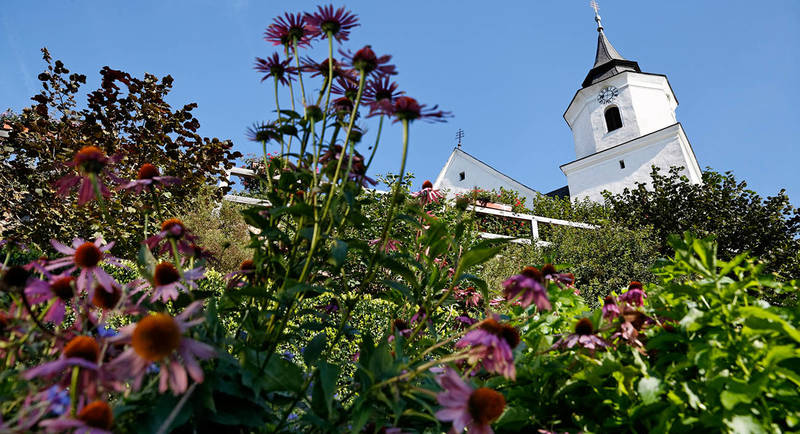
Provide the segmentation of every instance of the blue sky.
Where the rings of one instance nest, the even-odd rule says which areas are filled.
[[[596,43],[595,22],[587,0],[511,1],[498,2],[446,0],[370,1],[341,2],[358,15],[362,23],[345,46],[354,50],[370,43],[378,54],[392,54],[399,71],[396,81],[410,96],[453,112],[455,117],[445,124],[413,124],[408,167],[417,175],[417,185],[427,178],[434,179],[454,146],[456,129],[465,129],[464,150],[542,193],[567,184],[558,166],[575,159],[572,134],[561,116],[593,62]],[[667,75],[680,103],[677,114],[692,144],[701,167],[710,166],[719,171],[731,171],[762,195],[771,195],[785,187],[795,205],[800,205],[800,108],[800,2],[793,0],[755,2],[734,0],[714,1],[677,0],[669,2],[600,0],[601,12],[607,36],[624,57],[638,61],[643,71]],[[39,51],[44,45],[73,71],[88,75],[87,91],[97,86],[100,69],[106,65],[138,75],[148,72],[161,76],[171,74],[176,81],[169,101],[175,106],[195,101],[203,135],[231,139],[242,153],[256,152],[260,147],[245,140],[243,131],[254,121],[266,120],[274,108],[272,91],[252,69],[253,57],[270,55],[276,49],[261,39],[264,28],[282,11],[311,11],[320,1],[195,0],[95,1],[84,0],[4,1],[0,22],[0,109],[20,110],[38,90],[36,76],[43,67]],[[373,173],[399,170],[400,128],[394,124],[384,135]],[[378,125],[373,122],[366,125],[373,134]]]

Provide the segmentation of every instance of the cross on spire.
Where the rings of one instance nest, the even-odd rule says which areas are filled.
[[[602,32],[603,31],[603,27],[601,22],[601,18],[599,14],[599,5],[595,0],[591,0],[590,5],[590,7],[594,10],[595,14],[595,20],[597,23],[598,29],[597,27],[598,32]]]
[[[459,128],[457,131],[456,135],[457,143],[457,147],[460,148],[462,143],[462,139],[464,136],[464,132],[463,130]]]

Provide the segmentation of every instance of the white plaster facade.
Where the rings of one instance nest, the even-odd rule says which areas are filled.
[[[683,174],[692,182],[697,183],[701,182],[702,174],[681,124],[675,123],[662,129],[582,158],[560,167],[567,177],[571,199],[587,199],[603,202],[602,192],[607,190],[613,193],[620,193],[626,188],[634,188],[637,183],[650,183],[652,165],[665,169],[674,166],[684,166]]]
[[[434,188],[441,190],[449,198],[453,198],[457,194],[467,193],[476,187],[486,190],[497,190],[501,188],[518,192],[522,196],[526,198],[526,206],[531,207],[533,199],[538,193],[534,190],[500,172],[457,147],[453,151],[435,181]]]
[[[607,190],[613,193],[621,193],[626,187],[633,188],[638,182],[649,183],[652,165],[666,170],[672,166],[684,166],[683,174],[692,182],[700,183],[702,175],[688,139],[675,114],[678,103],[666,77],[662,75],[625,71],[581,89],[576,94],[563,116],[573,132],[576,160],[560,167],[566,176],[571,199],[588,199],[602,202],[602,191]],[[623,126],[610,132],[606,124],[605,111],[612,107],[618,107]],[[615,87],[619,93],[611,102],[601,103],[598,99],[599,92],[608,87]]]

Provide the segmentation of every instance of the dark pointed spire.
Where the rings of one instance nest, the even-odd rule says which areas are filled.
[[[594,0],[590,4],[595,12],[595,20],[597,23],[598,39],[596,55],[594,65],[581,85],[587,87],[593,84],[625,71],[641,72],[637,62],[625,59],[613,46],[605,35],[603,26],[598,11],[599,7]]]

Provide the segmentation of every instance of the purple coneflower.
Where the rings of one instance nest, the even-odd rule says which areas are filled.
[[[437,383],[445,390],[437,395],[437,401],[443,407],[435,414],[440,421],[453,421],[452,433],[462,433],[464,429],[468,428],[469,433],[492,434],[493,432],[489,424],[498,418],[503,412],[506,402],[504,397],[501,393],[485,387],[474,389],[460,378],[457,372],[448,367],[444,374],[436,378]]]
[[[627,303],[632,306],[636,306],[640,307],[643,306],[643,298],[647,297],[643,289],[642,283],[637,281],[632,281],[629,285],[628,289],[626,292],[619,296],[619,300],[623,302]]]
[[[395,340],[396,334],[406,338],[410,337],[412,333],[412,329],[408,322],[403,319],[397,318],[392,321],[391,326],[391,335],[386,340],[391,343]],[[412,324],[414,321],[412,318]]]
[[[172,218],[164,221],[161,226],[161,231],[153,236],[144,241],[150,249],[155,249],[160,246],[158,252],[162,254],[170,251],[172,242],[175,242],[178,250],[185,255],[192,255],[194,251],[192,247],[197,238],[186,228],[182,221],[176,218]]]
[[[340,42],[348,39],[350,29],[359,26],[357,16],[348,11],[343,7],[334,10],[333,4],[326,6],[318,6],[317,12],[313,13],[306,13],[305,18],[310,27],[311,37],[324,36],[332,37]]]
[[[572,348],[577,345],[592,351],[610,346],[605,340],[595,334],[593,324],[589,318],[581,318],[576,324],[574,333],[572,333],[560,338],[550,349],[562,348]]]
[[[302,59],[301,71],[310,73],[312,77],[321,76],[327,81],[330,66],[329,63],[330,59],[327,58],[321,62],[317,62],[307,56],[306,58]],[[352,70],[347,70],[343,68],[341,63],[335,59],[333,59],[332,71],[334,78],[341,78],[355,82],[357,81]]]
[[[138,194],[145,190],[153,189],[158,186],[162,186],[178,184],[182,181],[180,178],[172,176],[162,176],[158,168],[152,164],[146,163],[141,166],[137,172],[137,179],[129,182],[118,187],[119,190],[127,189],[128,190],[132,190]]]
[[[456,348],[471,346],[468,361],[471,365],[481,361],[487,371],[496,373],[513,380],[516,374],[512,350],[519,344],[520,338],[516,329],[508,324],[502,324],[492,318],[487,318],[475,329],[471,330],[456,344]]]
[[[47,429],[48,432],[68,432],[95,434],[111,434],[110,430],[113,424],[113,413],[109,405],[103,401],[94,401],[83,407],[74,418],[68,417],[64,417],[57,419],[50,419],[42,421],[39,425]]]
[[[174,318],[166,313],[154,313],[144,317],[138,323],[129,325],[120,329],[120,333],[111,341],[130,343],[131,347],[125,350],[118,358],[111,362],[115,371],[134,378],[132,383],[135,390],[139,389],[150,365],[157,364],[160,368],[159,392],[164,393],[169,387],[175,395],[185,392],[188,386],[187,374],[198,383],[204,382],[203,371],[197,359],[207,359],[215,355],[213,348],[207,344],[185,337],[184,334],[189,328],[202,322],[202,318],[188,320],[202,308],[202,301],[196,301],[191,304],[180,314]]]
[[[376,72],[380,74],[391,75],[397,74],[395,66],[387,64],[391,59],[391,55],[384,55],[379,57],[375,54],[370,45],[368,45],[353,54],[348,51],[339,50],[340,52],[348,61],[353,68],[359,71],[364,75]]]
[[[53,276],[47,275],[47,281],[36,279],[25,288],[25,293],[32,305],[35,305],[53,300],[43,320],[58,324],[62,324],[65,314],[67,304],[73,301],[77,292],[75,290],[75,278],[67,274]],[[95,296],[100,292],[106,293],[106,291],[95,291]]]
[[[398,96],[395,100],[392,112],[395,117],[395,122],[400,121],[413,121],[418,119],[422,119],[431,122],[444,122],[444,119],[453,115],[449,112],[441,111],[436,111],[438,105],[429,109],[424,105],[419,104],[414,98],[403,96]]]
[[[422,185],[422,187],[419,191],[412,193],[412,197],[419,198],[423,206],[436,202],[444,196],[437,190],[433,189],[432,183],[427,179]]]
[[[574,275],[571,273],[558,273],[554,265],[549,263],[542,266],[541,272],[545,280],[549,280],[556,283],[561,287],[565,286],[570,287],[574,285],[575,279]]]
[[[177,269],[175,265],[169,262],[161,262],[155,266],[151,282],[144,281],[135,288],[135,292],[139,292],[144,290],[152,285],[153,291],[150,297],[150,303],[160,299],[163,303],[169,300],[176,300],[179,295],[179,289],[188,293],[188,287],[194,288],[198,287],[194,281],[204,278],[204,269],[200,267],[191,270],[187,270],[182,273]]]
[[[373,101],[369,103],[370,109],[368,117],[379,115],[392,115],[394,99],[406,93],[402,91],[397,92],[398,84],[390,81],[390,76],[386,75],[381,75],[371,79],[367,84],[364,91],[365,95]]]
[[[284,85],[288,85],[292,75],[296,75],[296,71],[295,68],[290,66],[291,58],[281,61],[279,57],[278,53],[274,53],[266,59],[256,57],[254,69],[265,74],[261,80],[262,82],[272,77],[276,79]]]
[[[356,99],[358,91],[358,83],[345,77],[338,77],[332,85],[331,88],[331,93],[335,95],[341,95],[354,102]],[[361,102],[367,104],[371,103],[371,96],[364,91],[362,94]]]
[[[104,263],[127,268],[119,259],[107,253],[113,246],[114,242],[103,245],[103,238],[98,238],[93,242],[88,242],[76,237],[72,243],[72,248],[52,239],[51,244],[58,251],[69,256],[51,261],[44,268],[49,271],[72,265],[62,274],[70,274],[77,269],[81,269],[77,281],[77,289],[88,293],[90,300],[94,295],[94,287],[92,281],[96,282],[108,292],[112,292],[115,281],[100,265]]]
[[[64,346],[59,359],[34,367],[23,373],[23,378],[28,380],[39,377],[59,377],[62,385],[68,385],[74,367],[80,368],[79,386],[90,394],[94,394],[95,388],[89,386],[99,381],[106,387],[113,390],[120,390],[121,386],[118,381],[105,366],[99,366],[100,346],[93,337],[80,335],[73,338]]]
[[[621,314],[618,306],[614,297],[610,295],[605,297],[603,306],[602,310],[602,314],[603,318],[611,322]]]
[[[312,28],[306,23],[304,15],[301,13],[293,14],[286,12],[283,17],[279,16],[274,19],[273,23],[269,25],[265,31],[264,38],[266,41],[271,42],[275,45],[283,45],[287,51],[296,43],[298,47],[306,46],[310,46],[310,39]]]
[[[538,268],[530,266],[524,268],[521,273],[510,277],[502,283],[506,300],[511,300],[521,293],[520,302],[521,306],[527,307],[534,302],[539,310],[550,310],[551,306],[547,294],[545,287],[544,276]]]
[[[463,329],[463,328],[467,328],[473,325],[477,322],[477,320],[466,315],[462,315],[455,318],[455,319],[457,323],[457,327]]]
[[[94,199],[100,199],[96,196],[95,189],[95,183],[97,189],[103,197],[109,197],[111,193],[102,181],[101,176],[103,174],[107,175],[113,182],[120,183],[124,181],[109,172],[107,164],[115,162],[120,158],[117,156],[109,158],[105,154],[100,148],[93,146],[85,146],[76,152],[72,162],[65,164],[74,168],[79,173],[76,175],[66,175],[55,182],[58,194],[65,197],[74,187],[80,184],[78,200],[78,204],[82,205]]]
[[[241,262],[239,269],[230,273],[225,276],[229,281],[227,287],[229,288],[245,286],[248,283],[252,284],[253,283],[256,271],[256,266],[253,260],[248,259]]]
[[[482,299],[481,293],[477,291],[474,287],[468,287],[464,289],[458,288],[454,289],[454,294],[455,298],[461,300],[462,298],[465,302],[466,306],[473,306],[477,307],[480,303]]]
[[[392,251],[399,251],[400,241],[392,239],[388,239],[385,246],[383,248],[384,253],[388,253]],[[369,240],[368,244],[371,246],[375,246],[381,242],[380,238]]]

